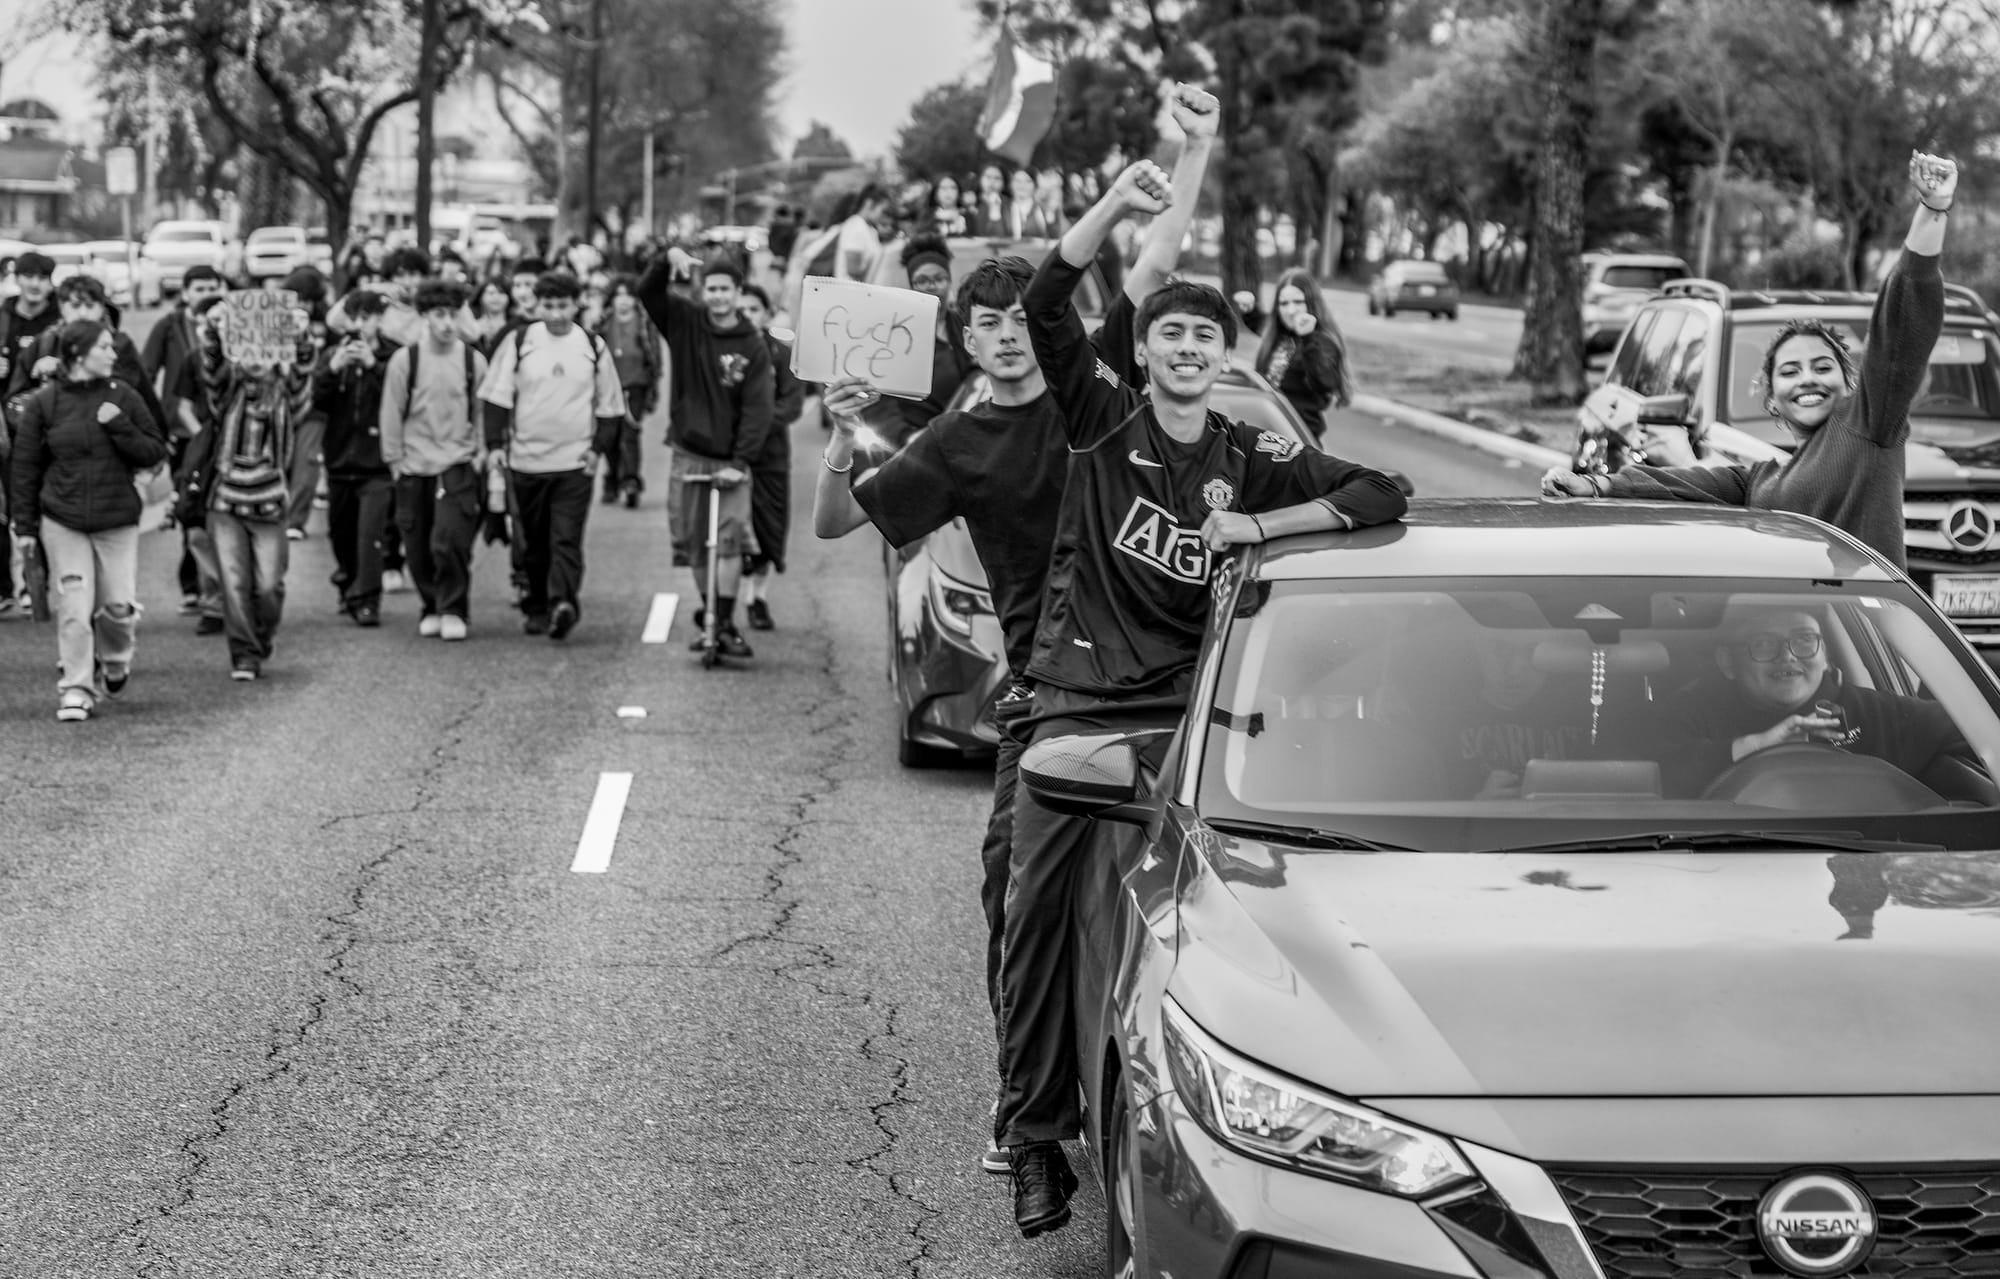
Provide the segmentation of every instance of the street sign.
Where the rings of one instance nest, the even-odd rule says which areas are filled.
[[[132,196],[138,193],[138,171],[136,150],[131,147],[114,147],[106,150],[104,154],[107,193],[114,196]]]

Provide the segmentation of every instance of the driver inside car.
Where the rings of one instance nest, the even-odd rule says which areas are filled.
[[[1968,791],[1966,773],[1983,780],[1985,771],[1949,714],[1938,703],[1844,684],[1832,668],[1821,619],[1808,608],[1760,606],[1743,610],[1726,626],[1715,652],[1717,672],[1696,682],[1665,708],[1658,748],[1669,795],[1696,797],[1735,763],[1775,747],[1814,744],[1881,759],[1947,796],[1983,797]]]

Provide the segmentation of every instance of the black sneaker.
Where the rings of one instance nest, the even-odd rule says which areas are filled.
[[[627,482],[622,489],[622,498],[624,507],[628,509],[636,509],[640,503],[641,490],[636,482]]]
[[[754,656],[752,648],[733,625],[728,625],[718,631],[717,639],[719,652],[724,656],[737,659],[748,659]]]
[[[523,628],[524,632],[529,635],[541,635],[549,633],[551,625],[551,616],[547,613],[529,613],[524,617]]]
[[[349,611],[356,625],[365,628],[374,628],[380,626],[379,606],[363,604],[352,607]]]
[[[619,490],[615,487],[607,485],[602,488],[600,500],[603,505],[613,505],[617,503],[620,495]]]
[[[746,607],[748,622],[752,629],[767,631],[775,629],[767,603],[761,598],[748,603]]]
[[[690,567],[690,560],[686,551],[676,550],[672,554],[671,559],[672,567],[681,568]]]
[[[1069,1201],[1079,1185],[1059,1142],[1034,1142],[1013,1149],[1011,1171],[1014,1191],[1016,1224],[1023,1237],[1030,1239],[1065,1226],[1072,1216]]]
[[[571,633],[578,621],[578,610],[574,604],[564,601],[555,605],[550,616],[548,633],[550,638],[557,641],[563,640]]]
[[[208,615],[202,615],[197,622],[195,630],[196,635],[209,635],[220,634],[226,629],[224,618]]]
[[[119,667],[103,666],[102,671],[102,685],[107,695],[115,698],[123,692],[130,680],[130,666]]]

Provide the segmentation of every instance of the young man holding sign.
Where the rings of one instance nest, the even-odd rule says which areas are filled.
[[[740,314],[742,269],[723,256],[704,264],[683,250],[671,248],[651,267],[639,285],[639,299],[668,344],[672,400],[667,441],[672,451],[670,511],[674,546],[686,550],[698,594],[705,592],[708,577],[707,502],[718,502],[716,598],[703,603],[716,611],[716,646],[721,655],[741,659],[753,654],[733,618],[745,556],[754,552],[749,481],[772,426],[775,389],[770,352],[763,333]],[[679,297],[669,288],[677,273],[701,272],[701,304]],[[698,652],[706,645],[705,635],[694,643]]]

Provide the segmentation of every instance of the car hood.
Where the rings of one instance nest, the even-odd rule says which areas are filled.
[[[1528,856],[1299,852],[1223,839],[1184,893],[1174,993],[1195,1019],[1246,1055],[1351,1097],[1791,1096],[1991,1093],[2000,1082],[2000,853],[1902,855],[1806,852]]]

